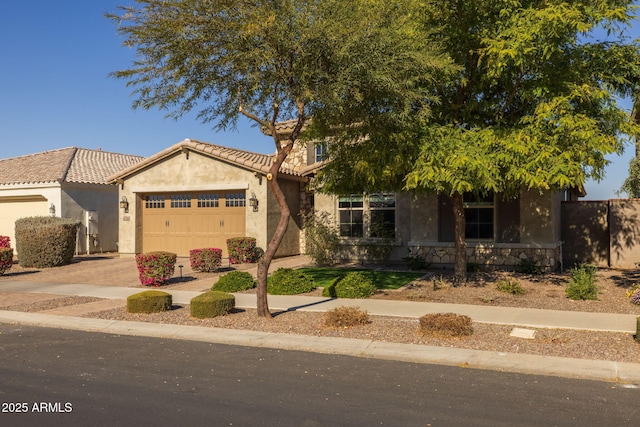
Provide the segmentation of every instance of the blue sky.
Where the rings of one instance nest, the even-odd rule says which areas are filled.
[[[151,155],[186,138],[194,139],[262,153],[274,152],[273,143],[246,120],[240,120],[238,131],[218,132],[212,130],[213,124],[201,124],[191,116],[176,121],[165,118],[165,111],[132,110],[130,91],[123,82],[107,76],[110,72],[130,66],[134,52],[121,46],[122,39],[116,34],[115,25],[104,17],[104,12],[115,12],[117,6],[134,3],[128,0],[22,0],[3,3],[0,21],[0,159],[71,146],[147,156]],[[602,183],[587,183],[588,199],[612,199],[627,174],[628,165],[634,150],[631,146],[622,157],[614,156]],[[632,104],[627,101],[623,105],[630,110]]]

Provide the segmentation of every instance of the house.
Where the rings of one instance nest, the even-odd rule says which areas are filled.
[[[109,182],[118,184],[120,200],[124,203],[119,215],[120,255],[126,255],[161,250],[173,252],[181,256],[189,256],[190,249],[215,247],[223,249],[223,257],[228,257],[226,239],[234,237],[255,237],[259,247],[265,248],[277,225],[279,214],[277,203],[267,183],[267,175],[274,157],[192,140],[186,139],[158,153],[109,177]],[[300,253],[301,218],[295,214],[300,211],[306,197],[304,189],[308,180],[294,167],[284,167],[279,175],[279,182],[284,192],[292,214],[288,228],[276,256],[286,256]]]
[[[279,209],[264,178],[273,160],[272,156],[186,139],[110,177],[108,181],[119,184],[121,199],[128,201],[128,208],[120,211],[120,253],[129,254],[159,250],[167,250],[186,256],[191,248],[218,247],[226,251],[226,238],[245,236],[255,237],[260,247],[265,248],[279,220]],[[324,144],[296,145],[283,166],[279,179],[287,198],[291,212],[289,228],[276,256],[286,256],[304,252],[304,233],[299,214],[308,208],[319,214],[326,211],[340,236],[341,248],[339,259],[361,260],[377,248],[379,253],[387,252],[392,260],[399,260],[410,255],[422,257],[433,265],[450,265],[454,263],[453,222],[451,202],[448,197],[433,194],[417,196],[407,193],[352,194],[339,196],[309,193],[308,184],[324,160]],[[562,263],[561,206],[562,201],[576,199],[577,193],[568,191],[546,192],[522,191],[516,199],[503,200],[498,194],[477,198],[465,194],[468,261],[482,265],[515,266],[523,259],[531,259],[544,269],[555,269]],[[278,130],[286,133],[285,123]]]
[[[107,184],[106,177],[143,159],[143,157],[74,147],[65,148],[5,159],[0,159],[0,235],[8,235],[11,239],[11,244],[15,249],[15,221],[20,218],[34,216],[55,216],[74,219],[81,222],[77,243],[77,253],[88,253],[104,251],[117,251],[118,233],[118,190],[116,186]]]

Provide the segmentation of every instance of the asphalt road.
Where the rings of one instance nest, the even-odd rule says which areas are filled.
[[[300,426],[581,426],[589,425],[640,426],[639,390],[612,383],[504,373],[470,369],[298,352],[212,344],[187,341],[113,335],[0,324],[0,426],[42,425],[107,426],[121,425]]]

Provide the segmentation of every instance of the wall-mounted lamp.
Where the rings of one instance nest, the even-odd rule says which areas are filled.
[[[128,214],[129,203],[124,195],[122,197],[119,203],[121,209],[122,208],[126,214],[127,212]]]
[[[56,211],[55,205],[52,203],[51,202],[49,209],[49,216],[54,217],[55,217]]]
[[[253,206],[253,211],[256,212],[258,211],[258,206],[259,202],[255,194],[256,193],[252,193],[250,200],[249,198],[249,203],[252,208]]]

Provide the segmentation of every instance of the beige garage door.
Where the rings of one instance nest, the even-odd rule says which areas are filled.
[[[11,245],[15,250],[15,221],[23,217],[40,216],[44,216],[48,215],[48,200],[41,196],[29,196],[27,197],[8,197],[0,198],[0,235],[9,236],[11,240]]]
[[[244,189],[236,191],[151,194],[143,195],[142,210],[142,246],[143,252],[157,251],[162,250],[176,253],[180,256],[188,256],[191,249],[210,247],[223,248],[223,257],[227,257],[226,239],[244,236],[246,227],[245,220],[246,198]]]

